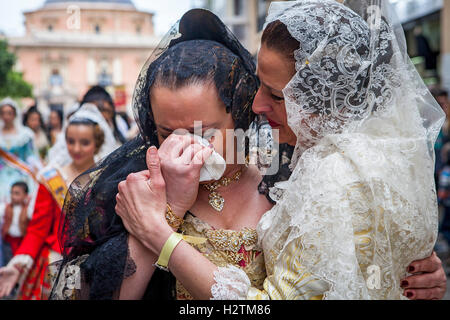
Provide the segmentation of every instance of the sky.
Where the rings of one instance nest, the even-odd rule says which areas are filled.
[[[193,0],[132,0],[138,10],[147,11],[155,13],[154,22],[156,35],[164,35],[175,22],[180,19],[184,12],[192,8],[195,1]],[[4,32],[7,36],[20,36],[25,34],[24,24],[24,18],[22,12],[34,10],[42,6],[45,0],[0,0],[0,31]]]

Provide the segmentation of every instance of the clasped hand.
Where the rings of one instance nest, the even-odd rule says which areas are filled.
[[[154,147],[148,149],[146,159],[148,170],[128,175],[126,181],[119,182],[116,198],[116,212],[122,218],[125,228],[145,246],[158,256],[165,242],[174,230],[167,223],[165,217],[167,204],[169,202],[175,214],[182,218],[195,202],[197,197],[201,167],[212,153],[213,149],[196,143],[191,136],[173,134],[164,141],[159,150]]]

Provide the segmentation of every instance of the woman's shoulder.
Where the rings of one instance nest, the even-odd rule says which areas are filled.
[[[339,147],[329,142],[322,141],[321,143],[305,151],[296,165],[294,170],[288,182],[284,183],[287,185],[293,182],[300,185],[298,187],[304,190],[306,186],[317,188],[321,185],[320,190],[326,186],[336,188],[343,186],[354,181],[359,180],[359,173],[356,169],[351,160]]]
[[[23,126],[18,129],[18,134],[22,136],[27,139],[34,139],[35,135],[34,133],[29,127]]]
[[[390,138],[374,137],[363,134],[354,133],[350,134],[330,135],[325,138],[316,146],[310,149],[310,153],[307,157],[317,162],[316,168],[323,170],[335,168],[340,170],[334,170],[335,174],[339,175],[342,170],[348,171],[349,170],[364,176],[382,176],[388,171],[412,166],[417,167],[424,166],[424,170],[433,161],[429,154],[426,141],[422,138],[408,137],[400,137]]]
[[[422,154],[427,155],[427,141],[423,136],[412,137],[403,137],[399,136],[395,137],[383,137],[373,136],[361,133],[347,133],[349,134],[330,135],[321,140],[320,146],[332,146],[334,151],[342,154],[346,157],[351,157],[361,160],[372,160],[368,163],[374,163],[380,160],[385,160],[386,157],[396,156],[406,160]]]
[[[1,129],[0,132],[0,144],[7,140],[10,140],[13,146],[19,147],[26,146],[29,142],[34,140],[34,134],[32,130],[27,127],[16,127],[16,132],[12,134],[7,134],[1,133]]]
[[[367,193],[367,186],[395,193],[410,201],[416,198],[433,198],[433,160],[429,153],[426,142],[419,138],[399,138],[386,139],[360,134],[343,134],[330,136],[324,139],[301,158],[300,166],[294,172],[298,181],[298,187],[305,192],[314,193],[318,190],[323,194],[330,196],[361,190]],[[378,192],[374,192],[378,196],[383,196]]]

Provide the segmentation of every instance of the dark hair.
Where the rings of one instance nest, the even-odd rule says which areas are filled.
[[[64,117],[64,113],[62,109],[60,108],[55,107],[51,107],[50,111],[52,112],[56,112],[56,115],[57,113],[59,120],[60,118],[61,128],[63,125]]]
[[[250,108],[253,95],[249,92],[257,90],[257,85],[249,71],[246,70],[242,59],[235,53],[222,44],[214,41],[201,39],[199,40],[192,40],[179,43],[170,48],[158,59],[154,62],[157,66],[154,71],[154,80],[150,90],[155,87],[165,87],[174,90],[194,84],[211,84],[217,91],[219,97],[225,106],[227,113],[232,113],[233,118],[235,125],[235,129],[240,129],[247,130],[254,116],[252,112],[242,111]],[[153,122],[151,106],[150,104],[150,118]],[[242,113],[247,113],[247,117],[242,117]],[[200,58],[203,53],[206,57]],[[248,83],[249,89],[245,88]],[[181,65],[179,61],[183,62]]]
[[[15,187],[23,188],[21,189],[24,191],[27,195],[29,191],[28,185],[24,182],[22,181],[18,181],[13,184],[12,183],[11,190]]]
[[[95,103],[101,101],[105,101],[109,103],[114,107],[114,103],[109,93],[101,86],[96,85],[92,87],[88,90],[84,96],[80,105],[90,102],[91,103]]]
[[[38,114],[41,128],[45,130],[45,125],[43,121],[42,115],[37,108],[38,107],[34,105],[29,108],[23,116],[23,125],[27,126],[27,122],[31,114],[35,113]]]
[[[272,49],[282,54],[287,57],[292,61],[295,62],[294,52],[300,48],[300,42],[293,38],[289,32],[285,24],[278,20],[276,20],[267,25],[267,26],[263,32],[261,40],[261,43],[267,46],[268,49]]]
[[[111,96],[102,86],[96,85],[89,89],[84,96],[80,104],[80,108],[84,103],[93,103],[98,107],[100,111],[103,109],[105,103],[109,103],[113,109],[113,113],[114,113],[112,118],[114,135],[117,140],[122,144],[126,142],[126,139],[118,129],[115,117],[116,116],[115,105],[113,100]]]

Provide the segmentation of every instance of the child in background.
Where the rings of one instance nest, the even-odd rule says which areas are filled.
[[[2,221],[1,235],[3,242],[3,259],[5,264],[9,261],[19,247],[22,240],[25,234],[30,218],[28,215],[28,205],[29,201],[28,192],[28,185],[24,182],[15,182],[11,188],[11,202],[6,204],[0,205],[0,221]]]

